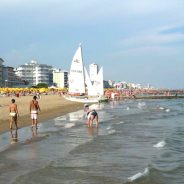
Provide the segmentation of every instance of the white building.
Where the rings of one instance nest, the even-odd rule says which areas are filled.
[[[53,82],[57,87],[62,88],[68,87],[68,72],[67,71],[55,70],[53,72]]]
[[[33,61],[33,60],[29,63],[27,63],[18,67],[15,71],[16,71],[16,75],[17,75],[24,81],[28,82],[30,86],[31,85],[36,85],[40,83],[45,83],[49,85],[52,85],[53,81],[53,76],[52,72],[53,70],[52,66],[51,66],[44,64],[38,64],[37,61]]]
[[[93,63],[89,65],[89,71],[90,79],[92,82],[96,80],[99,69],[98,65],[94,63]]]

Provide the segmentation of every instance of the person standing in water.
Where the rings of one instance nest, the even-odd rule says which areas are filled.
[[[32,101],[30,103],[30,111],[32,122],[32,127],[34,127],[34,125],[37,129],[38,119],[37,121],[38,117],[38,111],[41,111],[39,104],[37,100],[37,98],[38,97],[34,96]]]
[[[12,129],[13,123],[15,124],[15,128],[18,129],[17,122],[17,117],[19,116],[18,112],[18,108],[16,103],[15,105],[15,99],[12,99],[11,102],[12,102],[9,106],[9,111],[10,115],[9,113],[10,117],[10,129]]]
[[[96,120],[96,128],[98,128],[99,127],[98,114],[96,111],[97,110],[92,109],[94,110],[90,110],[87,112],[87,116],[88,120],[87,123],[89,128],[92,128],[93,126],[93,121]]]

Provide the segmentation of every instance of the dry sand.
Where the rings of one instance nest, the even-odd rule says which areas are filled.
[[[64,98],[57,95],[42,95],[40,100],[39,98],[39,106],[40,104],[41,111],[38,116],[38,123],[41,122],[45,122],[43,121],[48,120],[74,111],[79,110],[83,108],[83,104],[81,103],[73,102],[65,100]],[[31,121],[29,109],[29,105],[31,100],[32,100],[33,96],[22,96],[18,98],[16,97],[0,97],[0,134],[9,130],[9,123],[10,119],[9,114],[9,106],[11,103],[11,99],[14,98],[18,107],[19,114],[18,121],[18,126],[19,128],[31,125]]]

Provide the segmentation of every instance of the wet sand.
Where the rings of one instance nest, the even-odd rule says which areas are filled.
[[[68,101],[64,99],[64,98],[57,95],[42,95],[40,100],[39,98],[39,106],[40,104],[41,111],[38,116],[38,123],[43,122],[50,119],[67,114],[67,113],[79,110],[83,108],[83,104],[81,103]],[[0,134],[9,131],[9,123],[10,119],[9,114],[9,104],[11,104],[11,99],[14,98],[18,107],[19,113],[18,122],[18,126],[19,128],[31,125],[31,121],[29,109],[29,105],[31,100],[32,100],[33,96],[23,96],[18,98],[14,97],[0,97]]]

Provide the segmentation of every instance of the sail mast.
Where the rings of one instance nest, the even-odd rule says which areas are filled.
[[[82,44],[80,43],[79,45],[81,52],[82,68],[83,73],[82,71],[83,75],[83,80],[82,83],[83,81],[84,91],[84,95],[86,93],[85,80],[84,66],[83,55],[82,48]]]

